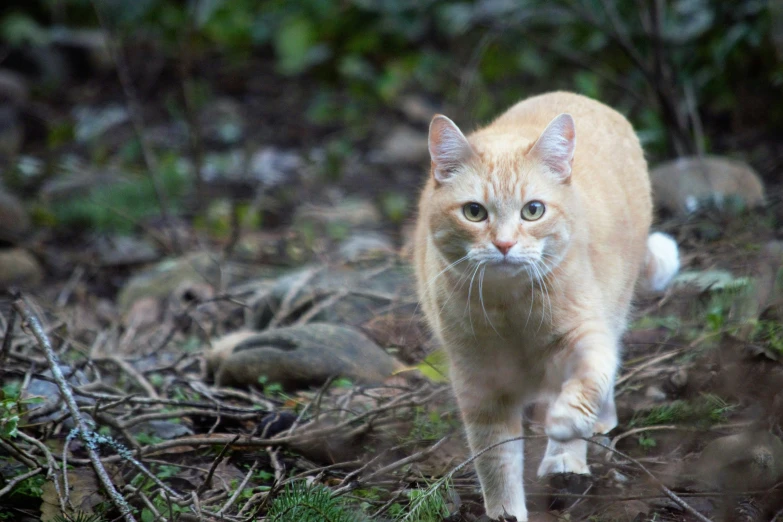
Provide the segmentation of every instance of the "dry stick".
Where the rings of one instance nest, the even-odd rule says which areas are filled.
[[[367,483],[374,478],[394,471],[404,466],[421,460],[427,457],[439,449],[442,444],[450,437],[448,436],[442,438],[430,447],[424,450],[420,451],[400,460],[383,467],[370,474],[362,480],[347,484],[334,492],[334,494],[339,494],[350,491],[357,488],[361,482]]]
[[[223,458],[228,450],[240,437],[240,435],[236,435],[232,441],[230,441],[222,448],[212,464],[203,483],[198,488],[196,491],[197,494],[201,494],[211,487],[211,485],[214,473],[219,463],[223,461]]]
[[[90,460],[98,478],[109,497],[127,522],[136,522],[130,507],[124,498],[116,489],[102,463],[95,444],[92,438],[88,436],[91,431],[77,405],[71,389],[62,372],[58,361],[48,338],[38,318],[29,310],[21,299],[17,299],[13,304],[14,308],[32,332],[45,355],[50,369],[62,396],[76,425],[79,436],[82,438]]]
[[[141,149],[144,160],[160,209],[162,220],[167,224],[171,223],[169,218],[167,197],[158,177],[158,162],[147,139],[142,118],[142,111],[134,85],[130,76],[128,67],[117,44],[111,36],[111,32],[101,9],[99,0],[93,0],[93,8],[99,23],[106,34],[106,41],[109,52],[116,66],[119,80],[126,98],[128,113]],[[172,232],[171,237],[175,250],[179,250],[176,234]]]
[[[13,336],[13,331],[15,326],[16,316],[16,311],[12,308],[10,312],[10,316],[8,320],[5,333],[0,351],[0,367],[4,367],[6,358],[11,348],[11,343]]]
[[[10,492],[20,483],[26,480],[31,477],[39,474],[43,472],[44,468],[40,467],[31,470],[23,474],[17,476],[13,479],[7,483],[7,484],[4,488],[0,489],[0,498],[1,498]]]
[[[30,468],[36,468],[42,466],[33,457],[19,448],[18,448],[9,441],[0,438],[0,448],[1,448],[13,456],[18,461]]]
[[[138,384],[146,393],[150,397],[155,399],[160,398],[156,390],[146,378],[129,363],[121,357],[115,356],[111,356],[104,360],[106,360],[114,363]]]
[[[255,471],[258,465],[257,459],[253,464],[241,483],[240,483],[232,496],[228,500],[220,509],[216,514],[218,517],[222,517],[224,514],[237,500]]]
[[[43,453],[48,464],[49,470],[47,473],[47,477],[51,477],[54,486],[55,492],[57,495],[61,510],[65,512],[66,503],[68,492],[63,493],[61,486],[57,479],[58,464],[52,453],[46,445],[40,441],[19,431],[18,436],[22,439],[35,446]]]
[[[669,498],[689,513],[702,522],[712,522],[711,520],[700,513],[692,507],[670,489],[641,463],[637,460],[611,447],[591,439],[583,438],[582,439],[612,452],[633,463],[654,481]]]
[[[291,308],[294,300],[302,289],[316,276],[325,269],[322,267],[307,270],[301,274],[293,283],[283,298],[279,308],[269,323],[268,328],[273,328],[279,326],[281,322],[285,320],[292,311]]]

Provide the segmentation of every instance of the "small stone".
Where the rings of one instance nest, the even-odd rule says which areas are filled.
[[[724,213],[732,214],[745,209],[762,206],[765,201],[765,189],[760,177],[753,168],[743,162],[727,158],[714,156],[700,157],[684,157],[658,165],[649,172],[656,205],[676,215],[686,216],[704,208],[715,208]]]
[[[117,266],[147,263],[157,260],[160,256],[160,254],[155,246],[149,241],[144,239],[127,236],[116,236],[112,237],[100,236],[94,244],[98,254],[99,262],[104,266]]]
[[[371,162],[388,163],[400,163],[417,164],[426,162],[429,157],[428,142],[428,137],[425,133],[409,126],[397,126],[388,134],[381,145],[379,150],[373,153],[370,158]]]
[[[610,479],[620,485],[624,485],[630,482],[630,478],[626,475],[623,474],[616,469],[612,469],[609,473]]]
[[[339,249],[340,258],[348,262],[355,262],[364,259],[382,257],[387,257],[394,254],[394,247],[390,239],[384,235],[379,233],[356,233],[340,244]]]
[[[332,205],[310,206],[301,206],[294,221],[309,221],[319,223],[323,225],[338,225],[353,228],[367,227],[371,228],[378,225],[381,221],[381,214],[376,206],[369,201],[362,199],[346,199]]]
[[[774,486],[783,476],[783,441],[769,432],[750,432],[721,437],[710,442],[703,450],[696,465],[696,480],[708,487],[716,487],[730,491],[742,491],[768,488]]]
[[[688,374],[687,370],[683,368],[678,368],[670,377],[670,381],[673,386],[678,390],[684,389],[688,382]]]
[[[420,95],[411,94],[402,97],[399,104],[399,108],[408,119],[413,123],[428,125],[436,113],[441,112],[436,105]]]
[[[76,141],[80,143],[89,143],[98,139],[119,126],[124,124],[129,121],[129,114],[124,106],[116,104],[112,104],[105,107],[91,107],[81,106],[73,109],[73,116],[76,121],[74,132]]]
[[[600,460],[604,460],[608,455],[612,455],[612,452],[604,447],[602,446],[611,447],[611,439],[606,436],[594,436],[593,439],[599,444],[594,444],[588,443],[588,455],[590,459]]]
[[[8,288],[12,286],[18,286],[24,288],[33,287],[39,284],[42,280],[44,275],[43,270],[36,258],[27,251],[21,248],[14,248],[6,250],[0,250],[0,288]]]
[[[661,402],[666,400],[667,396],[665,392],[656,386],[648,386],[645,392],[645,396],[650,399],[656,402]]]
[[[164,440],[170,440],[180,437],[193,435],[194,432],[187,425],[164,420],[153,420],[134,425],[130,430],[134,434],[138,434],[142,433],[154,436]]]

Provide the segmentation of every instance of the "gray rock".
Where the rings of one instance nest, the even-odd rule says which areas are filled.
[[[61,400],[60,390],[54,382],[35,377],[30,382],[23,395],[24,398],[41,398],[43,402],[29,406],[29,419],[37,423],[45,423],[60,417],[61,413],[67,410],[66,406]],[[83,372],[61,364],[60,369],[70,386],[83,386],[89,384],[89,380]],[[95,400],[78,394],[73,394],[78,406],[89,406],[95,403]],[[68,430],[74,426],[73,420],[69,418],[64,425]],[[47,370],[40,375],[52,379],[52,370]]]
[[[39,284],[43,278],[43,270],[36,258],[27,251],[21,248],[14,248],[6,250],[0,250],[0,288],[7,288],[14,286],[25,288],[33,287]]]
[[[110,131],[129,121],[129,114],[124,106],[115,104],[100,108],[90,107],[75,107],[72,112],[76,122],[74,131],[76,140],[81,143],[86,143],[91,142],[105,135]]]
[[[243,116],[243,109],[240,104],[230,99],[223,98],[211,102],[205,109],[200,116],[201,125],[206,139],[221,144],[235,144],[241,139],[244,133],[245,122]]]
[[[263,277],[270,278],[279,274],[279,268],[248,266],[222,260],[220,255],[207,252],[191,253],[178,258],[167,259],[133,276],[120,291],[117,301],[120,313],[124,316],[130,311],[136,301],[146,298],[165,299],[188,286],[203,288],[205,286],[216,287],[218,283],[230,285],[253,278]]]
[[[322,323],[312,323],[306,325],[274,329],[261,332],[238,332],[216,341],[207,356],[207,369],[219,386],[238,386],[257,385],[261,377],[268,383],[278,383],[287,389],[299,389],[323,384],[330,376],[345,377],[359,383],[380,383],[400,367],[399,363],[367,337],[353,328]]]
[[[90,65],[98,71],[104,72],[109,71],[114,68],[114,63],[109,46],[108,38],[105,32],[100,29],[77,29],[61,26],[50,29],[50,41],[52,45],[70,49],[71,51],[78,50],[86,57]]]
[[[296,311],[319,307],[311,320],[360,326],[386,309],[393,300],[409,306],[398,306],[397,311],[411,318],[416,301],[410,266],[395,265],[384,268],[377,264],[363,265],[347,263],[338,266],[316,267],[306,267],[281,277],[274,282],[265,300],[259,302],[254,310],[256,327],[263,328],[278,314],[283,302],[287,301],[290,315],[296,317]],[[329,298],[336,299],[327,306],[318,307],[319,302]],[[267,286],[267,282],[259,282],[259,286]]]
[[[136,434],[144,433],[165,440],[169,440],[184,436],[189,436],[194,434],[193,430],[186,425],[164,420],[154,420],[135,425],[130,429],[131,433]]]
[[[262,147],[252,152],[249,157],[244,149],[234,149],[224,153],[211,153],[206,155],[202,169],[202,175],[205,181],[212,183],[224,181],[233,182],[239,182],[243,181],[257,183],[267,189],[292,183],[296,178],[304,165],[304,160],[295,152],[283,150],[273,147]]]
[[[722,437],[714,440],[705,447],[696,464],[696,472],[694,478],[705,487],[715,487],[731,491],[742,491],[771,488],[783,478],[783,441],[769,432],[748,432]]]
[[[754,169],[745,163],[727,158],[712,156],[699,157],[685,157],[658,165],[650,171],[650,176],[655,202],[658,207],[680,216],[684,216],[706,207],[715,208],[726,214],[764,205],[765,199],[765,190],[761,179]]]
[[[116,236],[110,237],[102,236],[96,241],[95,245],[101,265],[106,266],[116,266],[146,263],[154,261],[160,257],[160,254],[155,246],[149,240],[127,236]]]
[[[219,257],[206,253],[197,253],[178,258],[164,260],[150,268],[137,274],[130,279],[119,293],[117,302],[121,313],[125,315],[136,301],[150,297],[158,299],[162,299],[167,297],[183,284],[190,282],[201,284],[216,281],[220,271]]]
[[[645,396],[655,402],[661,402],[666,400],[667,396],[665,392],[656,386],[649,386],[645,392]]]
[[[316,205],[302,206],[297,212],[295,221],[299,222],[306,221],[314,222],[323,225],[338,225],[350,228],[371,228],[377,226],[381,221],[381,214],[377,207],[369,201],[361,199],[352,199],[348,198],[332,205]]]
[[[392,242],[386,235],[379,233],[366,232],[353,234],[339,245],[339,254],[341,259],[348,262],[355,262],[360,260],[369,258],[388,257],[394,254],[394,246]]]
[[[371,162],[386,163],[391,163],[395,164],[400,163],[417,164],[426,162],[429,157],[427,134],[414,128],[407,126],[398,126],[393,128],[385,138],[381,145],[379,150],[372,153],[369,158]]]
[[[413,123],[428,125],[436,113],[440,112],[440,109],[434,104],[420,95],[410,94],[401,97],[398,107],[408,119]]]

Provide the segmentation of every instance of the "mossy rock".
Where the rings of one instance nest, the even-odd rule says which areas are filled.
[[[261,332],[238,332],[227,336],[215,342],[207,355],[208,372],[219,386],[245,386],[259,384],[259,382],[276,383],[289,390],[321,385],[331,376],[347,378],[357,383],[370,384],[381,382],[402,367],[396,360],[358,330],[344,326],[320,323],[273,329]]]
[[[284,301],[288,299],[288,319],[294,319],[315,307],[316,311],[311,320],[315,322],[337,323],[360,326],[384,311],[394,302],[396,313],[412,317],[416,302],[413,273],[407,265],[393,265],[383,268],[380,263],[346,263],[338,266],[322,267],[307,267],[285,275],[273,283],[271,291],[266,300],[258,303],[254,311],[255,317],[254,323],[257,328],[265,328],[279,311]],[[336,299],[328,305],[320,307],[319,303],[331,298]],[[288,295],[293,291],[293,297]]]

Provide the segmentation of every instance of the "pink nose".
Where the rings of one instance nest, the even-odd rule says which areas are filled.
[[[515,241],[505,241],[495,240],[493,243],[501,253],[505,256],[509,251],[517,242]]]

